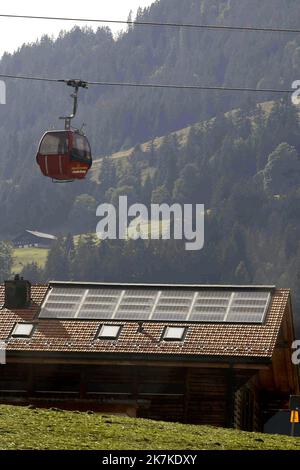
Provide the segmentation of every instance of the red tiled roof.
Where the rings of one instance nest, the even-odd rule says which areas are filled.
[[[147,322],[143,324],[144,330],[150,337],[138,332],[138,324],[134,322],[115,322],[123,326],[120,336],[116,341],[94,339],[101,324],[111,322],[98,320],[73,320],[39,319],[37,314],[48,289],[47,285],[32,286],[32,296],[33,304],[30,309],[13,311],[5,309],[0,310],[0,340],[6,340],[8,352],[18,351],[31,352],[92,353],[148,355],[150,357],[154,355],[173,356],[182,356],[187,359],[192,356],[203,357],[207,356],[228,357],[271,358],[273,353],[287,305],[289,301],[290,291],[285,289],[277,289],[273,291],[271,301],[264,324],[194,323],[176,323],[176,326],[188,326],[184,342],[172,342],[160,341],[164,328],[168,323],[161,323]],[[16,322],[32,321],[37,325],[31,338],[12,338],[10,334]],[[4,286],[0,284],[0,305],[3,305],[4,291]]]

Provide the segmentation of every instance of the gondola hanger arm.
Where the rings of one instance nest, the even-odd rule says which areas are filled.
[[[73,109],[72,113],[68,116],[66,116],[60,117],[60,119],[65,121],[65,130],[70,130],[71,126],[71,122],[75,117],[77,112],[78,106],[78,94],[79,88],[82,88],[87,89],[88,87],[88,83],[84,81],[72,79],[73,80],[63,80],[63,82],[67,84],[69,86],[74,88],[74,92],[70,95],[73,100]]]

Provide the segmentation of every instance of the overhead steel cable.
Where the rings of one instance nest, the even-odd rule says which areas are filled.
[[[87,86],[98,86],[121,87],[164,89],[184,90],[207,91],[217,91],[240,92],[275,93],[280,94],[291,93],[292,89],[261,88],[243,87],[216,86],[202,85],[157,84],[147,83],[116,82],[100,81],[90,81],[76,80],[42,77],[18,75],[0,74],[0,78],[9,79],[26,80],[48,82],[64,83],[71,86],[74,86],[74,82],[78,82],[78,86],[84,88]]]
[[[209,30],[218,30],[248,32],[282,33],[295,34],[300,34],[300,29],[286,28],[242,26],[222,25],[201,24],[169,22],[139,21],[102,19],[63,17],[42,16],[26,15],[0,14],[0,18],[21,19],[41,20],[73,22],[93,23],[112,24],[121,24],[131,26],[146,26],[159,27],[182,28]]]
[[[28,80],[35,81],[54,82],[67,82],[67,80],[53,78],[35,77],[31,76],[27,76],[17,75],[19,76],[14,75],[4,74],[0,74],[0,78],[15,79]]]
[[[282,89],[261,89],[242,87],[213,86],[203,85],[180,85],[154,84],[144,83],[108,82],[88,82],[88,85],[114,86],[135,87],[152,88],[171,89],[194,90],[203,91],[207,90],[214,91],[226,91],[243,92],[280,93],[290,93],[292,90]]]

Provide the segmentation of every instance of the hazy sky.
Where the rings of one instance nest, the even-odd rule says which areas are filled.
[[[70,17],[76,17],[106,19],[117,19],[126,20],[130,10],[136,11],[139,6],[146,7],[152,4],[154,0],[70,0],[55,0],[47,1],[28,0],[24,1],[18,0],[9,0],[7,3],[2,0],[0,6],[0,14],[19,14],[41,16]],[[44,34],[57,36],[61,29],[71,29],[76,23],[56,21],[36,20],[6,19],[0,18],[0,58],[5,51],[12,52],[24,43],[33,42]],[[117,25],[111,28],[115,33],[123,26]],[[97,27],[100,25],[92,23],[88,25]],[[83,22],[78,25],[84,26]]]

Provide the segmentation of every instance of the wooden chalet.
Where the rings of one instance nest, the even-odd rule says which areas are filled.
[[[0,365],[0,402],[124,413],[138,417],[261,431],[268,420],[278,410],[288,408],[290,394],[299,394],[298,370],[291,362],[291,345],[294,340],[293,320],[290,291],[269,286],[133,285],[93,284],[52,282],[48,285],[31,285],[26,281],[17,279],[0,286],[0,340],[6,344],[6,365]]]
[[[57,237],[53,235],[39,232],[35,231],[25,230],[24,232],[19,234],[17,237],[12,240],[13,246],[16,248],[26,248],[30,247],[45,248],[50,248],[57,239]]]

